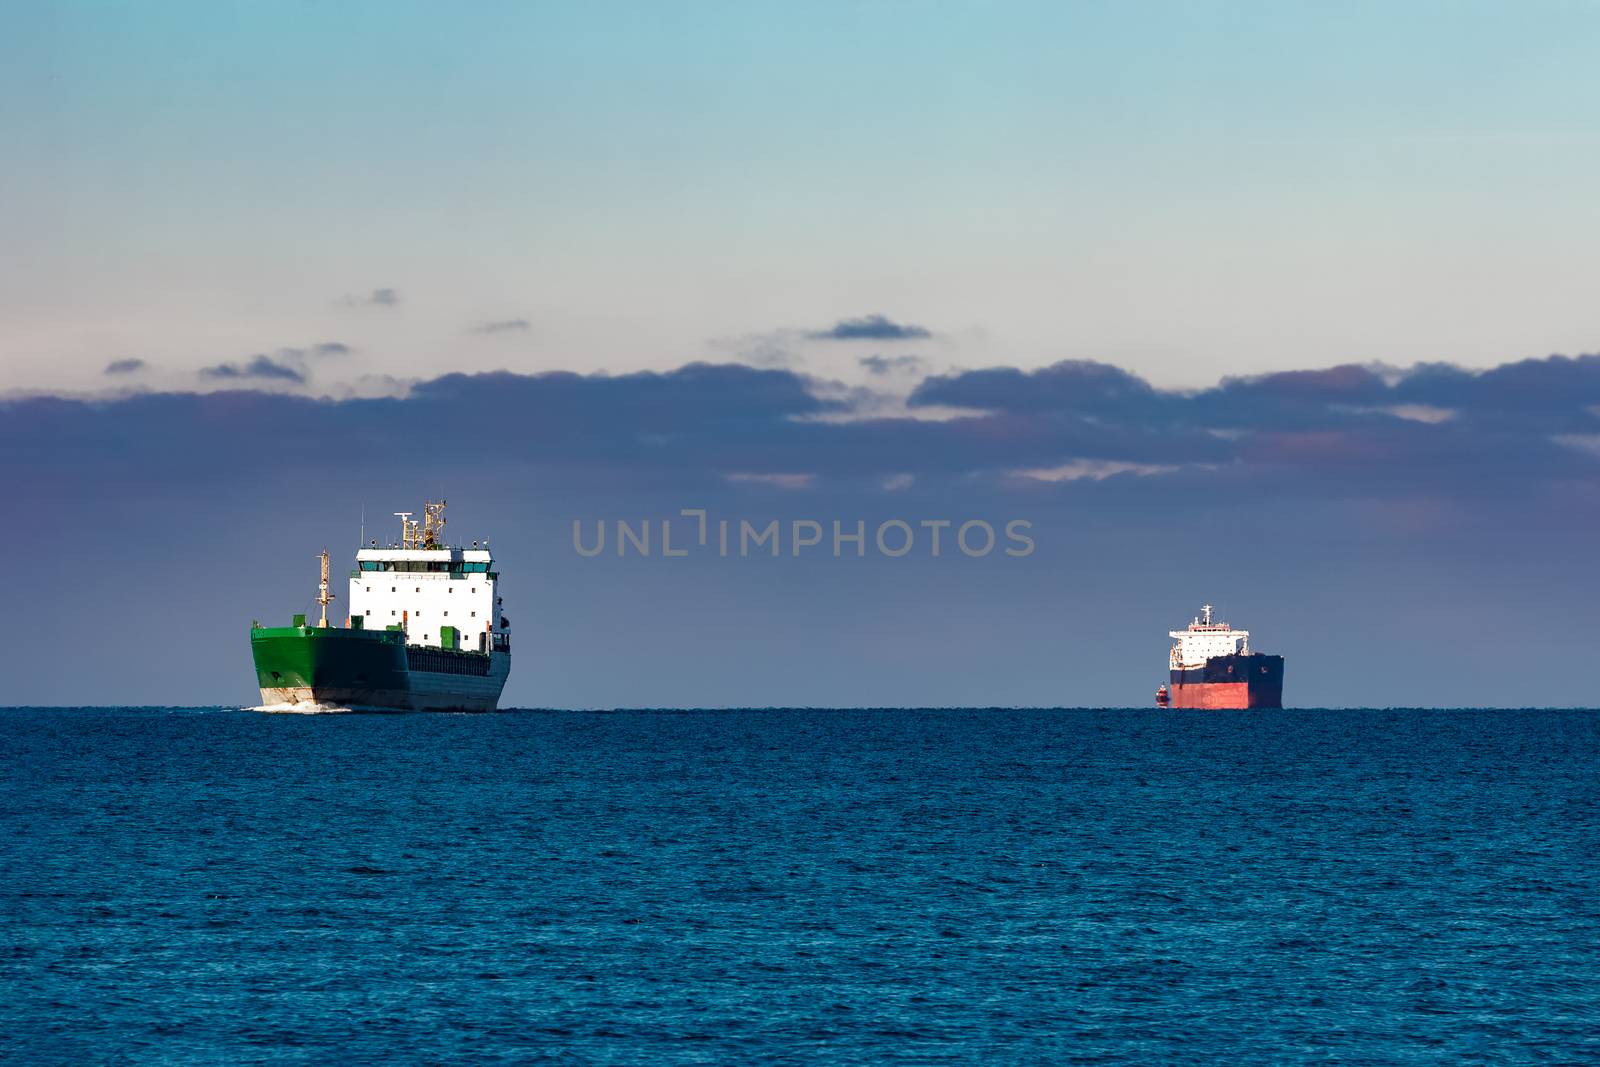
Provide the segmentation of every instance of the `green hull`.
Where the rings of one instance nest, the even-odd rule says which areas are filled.
[[[493,710],[509,669],[509,655],[501,652],[486,656],[479,675],[464,675],[433,670],[410,670],[404,632],[300,626],[271,628],[258,626],[251,629],[251,645],[263,706],[310,704],[391,710]]]

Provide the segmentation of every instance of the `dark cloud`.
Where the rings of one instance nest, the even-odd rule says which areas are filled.
[[[146,361],[140,358],[124,358],[112,361],[104,369],[103,374],[112,376],[133,374],[146,369],[148,365]]]
[[[390,307],[398,305],[401,301],[399,293],[394,288],[379,288],[372,290],[368,295],[346,295],[342,302],[347,306],[367,306]]]
[[[1558,355],[1509,363],[1476,373],[1446,364],[1428,364],[1413,368],[1392,385],[1391,395],[1396,402],[1436,405],[1471,412],[1475,418],[1506,424],[1514,423],[1551,428],[1556,424],[1577,428],[1588,425],[1588,418],[1573,419],[1586,407],[1600,405],[1600,354],[1570,358]]]
[[[232,380],[277,380],[303,384],[310,379],[310,364],[321,359],[343,357],[354,351],[349,345],[335,341],[316,343],[308,347],[280,347],[272,355],[258,354],[246,361],[223,363],[203,368],[200,373],[205,378]]]
[[[306,372],[300,368],[265,355],[257,355],[243,363],[225,363],[203,368],[200,373],[205,377],[215,379],[243,380],[247,379],[276,380],[304,383],[307,379]]]
[[[861,318],[841,320],[828,329],[809,333],[808,337],[814,340],[852,341],[857,340],[892,341],[928,339],[932,332],[921,326],[897,323],[880,314],[873,314]]]
[[[1138,376],[1114,366],[1087,361],[1066,361],[1035,371],[1023,371],[1013,368],[993,368],[928,378],[918,385],[910,399],[911,406],[946,406],[1010,412],[1086,412],[1105,413],[1109,410],[1149,416],[1161,399],[1154,388]]]
[[[910,355],[887,357],[880,355],[873,355],[858,359],[859,365],[874,375],[886,375],[892,372],[914,373],[922,370],[926,363],[921,357]]]
[[[32,446],[74,424],[81,441],[108,425],[132,439],[172,443],[171,463],[249,467],[259,437],[314,441],[358,456],[376,442],[386,448],[424,425],[437,440],[481,442],[474,459],[525,471],[606,471],[607,480],[688,485],[729,472],[815,475],[819,485],[873,482],[911,474],[918,484],[1003,484],[1023,471],[1070,482],[1079,470],[1118,472],[1107,483],[1136,479],[1176,493],[1336,498],[1437,493],[1473,498],[1573,481],[1590,484],[1598,472],[1591,444],[1600,440],[1600,359],[1555,357],[1476,372],[1436,365],[1400,371],[1351,366],[1229,379],[1202,391],[1163,390],[1115,366],[1079,361],[1030,371],[996,368],[928,378],[914,391],[910,406],[965,409],[971,414],[937,420],[886,416],[870,391],[828,390],[793,371],[695,363],[671,372],[626,374],[452,374],[415,385],[404,398],[317,400],[262,392],[127,398],[67,415],[58,412]],[[288,349],[206,369],[212,381],[305,383],[308,350]],[[214,409],[228,407],[227,432],[218,435]]]
[[[527,332],[530,328],[530,323],[524,319],[510,319],[485,322],[470,328],[467,332],[472,334],[489,335],[513,332]]]
[[[940,405],[1013,415],[1051,413],[1090,416],[1102,424],[1151,420],[1166,426],[1190,426],[1221,430],[1304,430],[1430,420],[1484,428],[1517,425],[1546,433],[1594,430],[1593,405],[1600,405],[1600,355],[1525,360],[1479,371],[1446,364],[1425,364],[1406,369],[1354,365],[1223,379],[1216,387],[1199,390],[1161,390],[1119,367],[1088,361],[1070,361],[1031,371],[995,368],[931,377],[920,383],[909,400],[912,407]]]

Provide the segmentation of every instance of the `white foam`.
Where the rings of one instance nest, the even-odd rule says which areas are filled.
[[[312,702],[297,702],[295,703],[283,703],[257,706],[244,709],[259,712],[281,714],[323,714],[346,713],[358,710],[347,706]]]

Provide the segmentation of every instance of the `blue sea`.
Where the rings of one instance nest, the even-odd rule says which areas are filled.
[[[1291,1064],[1600,1064],[1600,714],[1577,711],[1357,711],[945,710],[510,712],[487,715],[264,715],[234,708],[0,710],[0,1060],[18,1063],[124,1063]]]

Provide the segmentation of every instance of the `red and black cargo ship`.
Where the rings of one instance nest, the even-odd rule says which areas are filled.
[[[1249,649],[1249,633],[1212,620],[1212,607],[1208,603],[1185,630],[1168,632],[1174,642],[1169,657],[1169,682],[1158,689],[1155,699],[1158,707],[1220,709],[1282,708],[1284,657],[1253,652]]]

